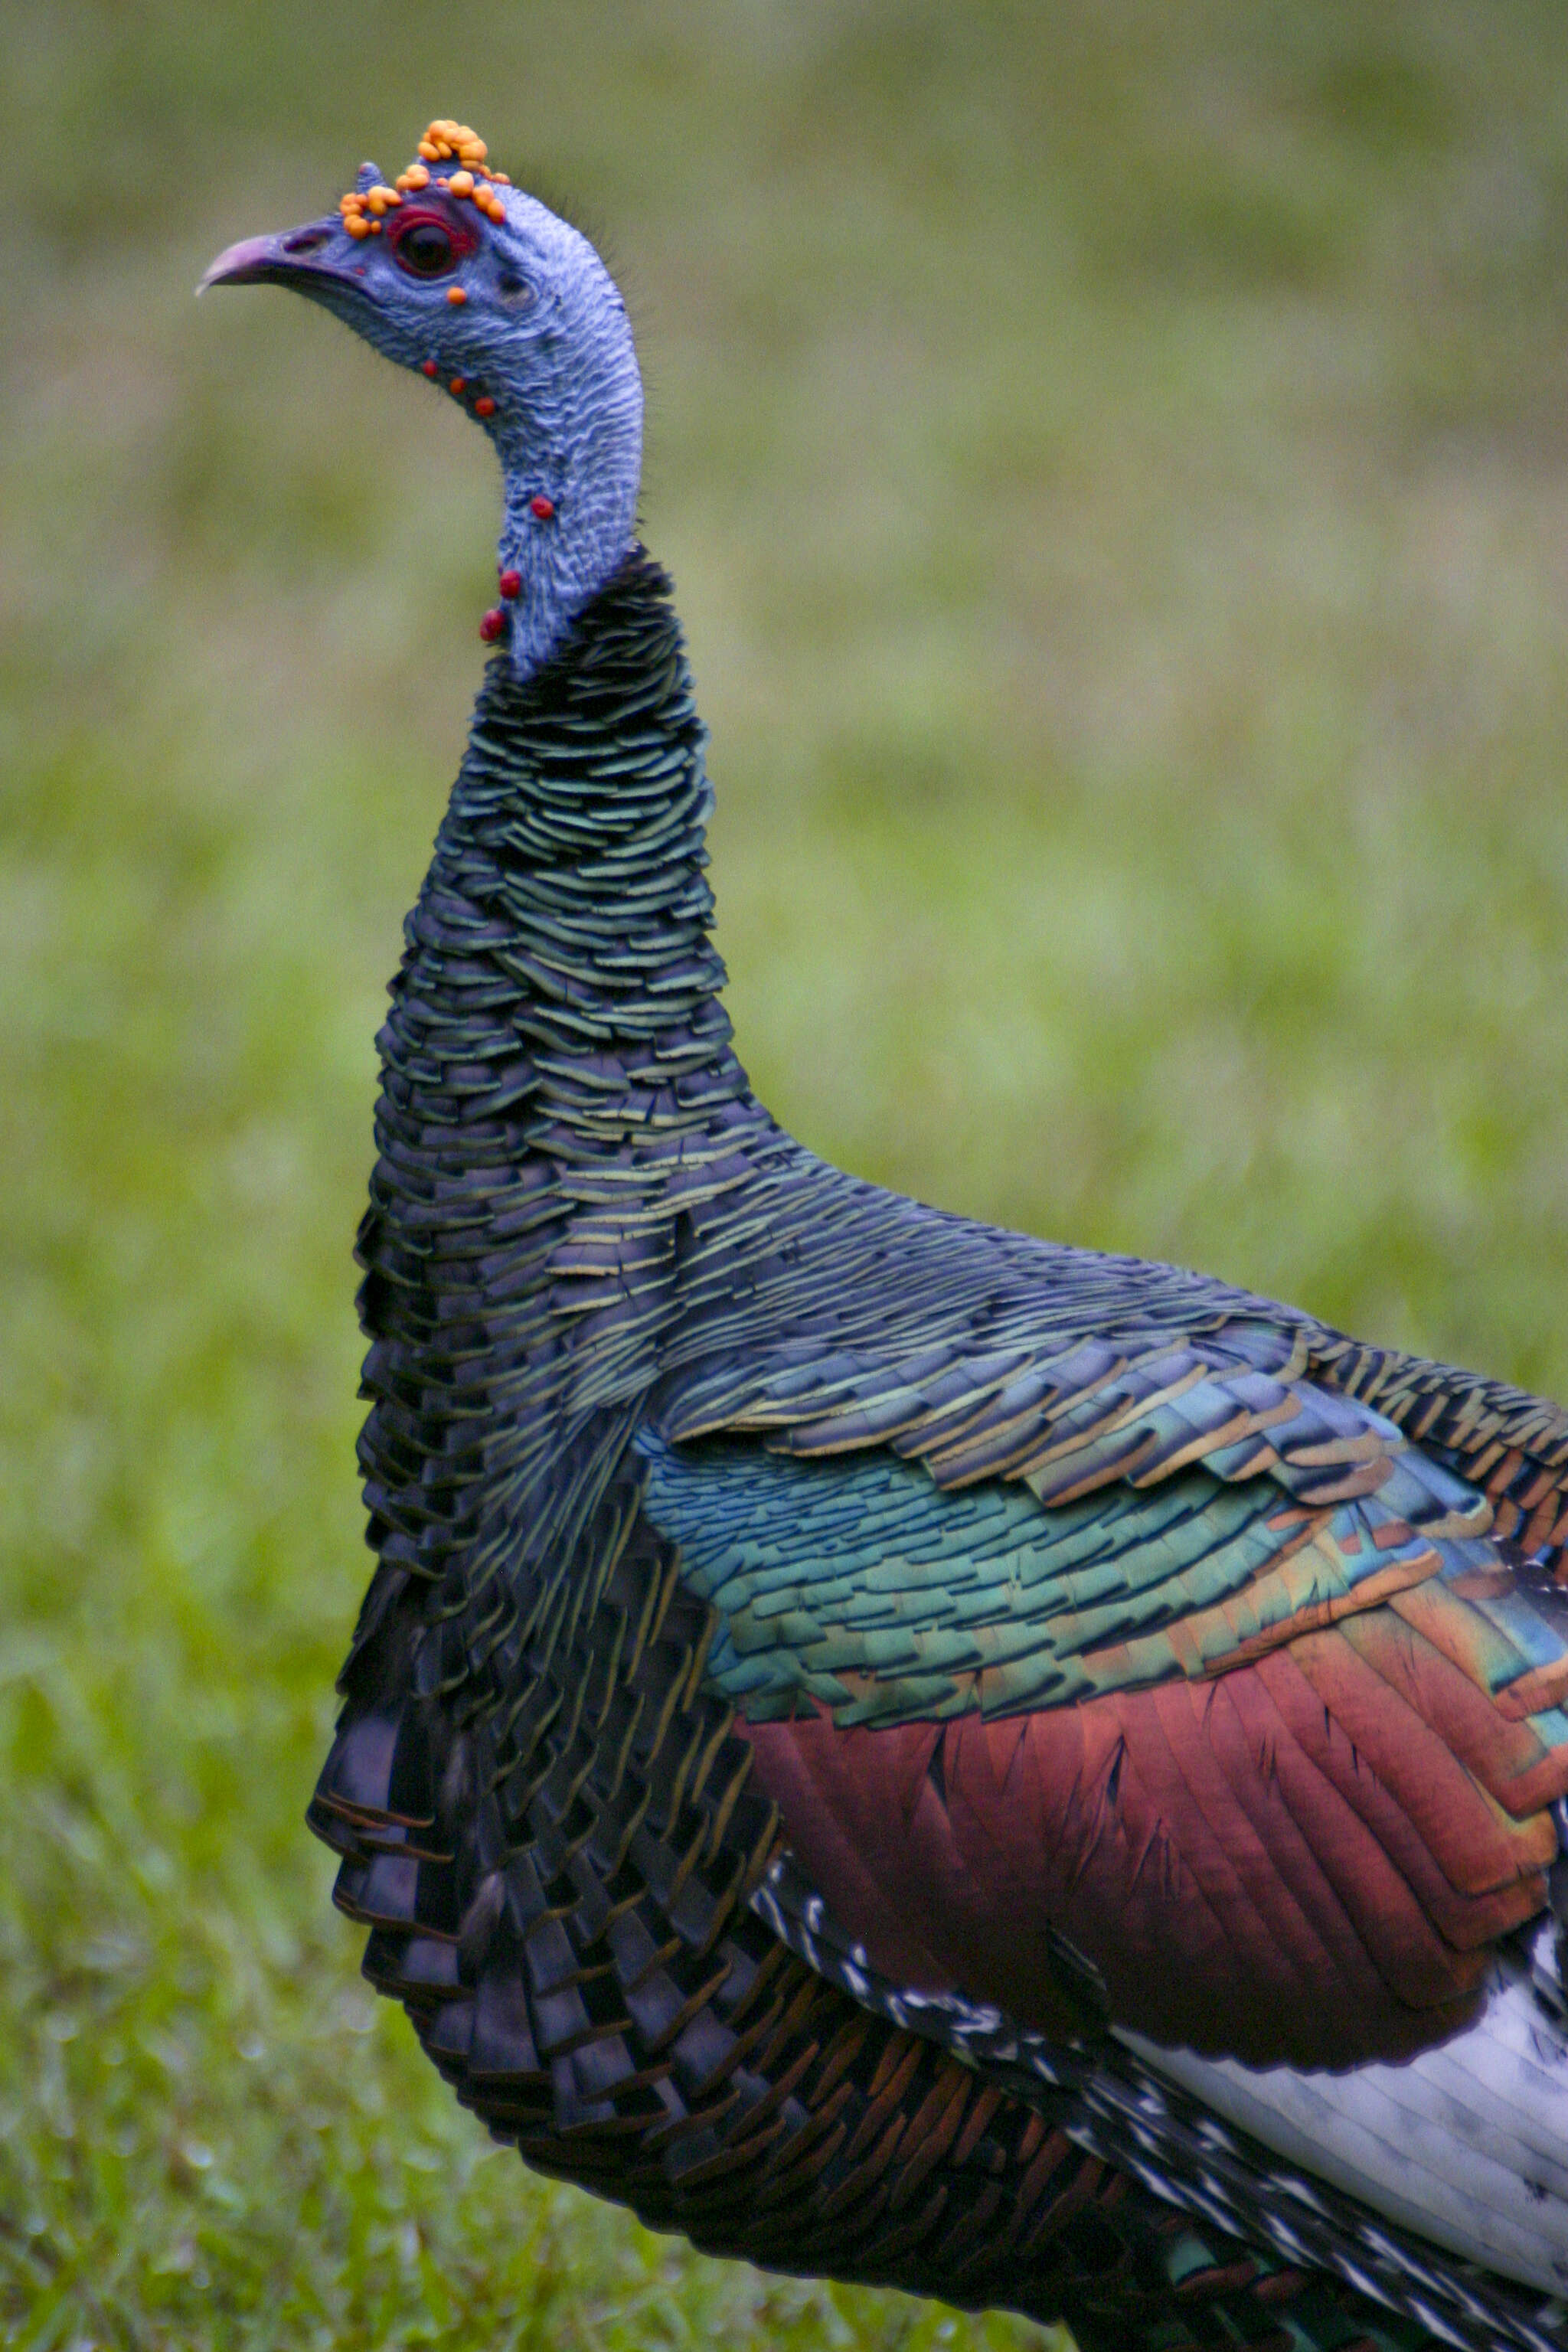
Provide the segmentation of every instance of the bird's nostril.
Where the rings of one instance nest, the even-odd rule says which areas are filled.
[[[325,233],[318,228],[299,233],[284,240],[283,250],[291,256],[307,255],[319,249],[326,241]]]

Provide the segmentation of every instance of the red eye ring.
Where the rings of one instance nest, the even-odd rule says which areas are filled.
[[[460,262],[476,249],[479,240],[472,227],[451,208],[428,205],[405,206],[385,224],[394,257],[406,275],[426,283],[449,276]]]

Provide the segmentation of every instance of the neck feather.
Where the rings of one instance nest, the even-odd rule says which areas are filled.
[[[725,971],[709,935],[713,910],[703,833],[711,801],[687,662],[666,575],[637,551],[582,612],[554,659],[523,679],[502,656],[490,662],[432,865],[414,914],[384,1043],[386,1116],[400,1135],[510,1158],[536,1147],[571,1158],[702,1122],[710,1103],[746,1092],[718,996]]]
[[[664,574],[637,552],[583,613],[553,661],[522,681],[501,657],[489,664],[463,762],[416,908],[385,1028],[372,1206],[360,1234],[367,1391],[375,1402],[361,1444],[374,1541],[390,1563],[467,1578],[489,1533],[547,1549],[594,1484],[570,1475],[571,1447],[545,1443],[570,1394],[614,1416],[643,1392],[700,1162],[715,1164],[763,1119],[729,1045],[702,837],[710,798],[682,643]],[[527,1457],[502,1481],[480,1438],[488,1399]]]

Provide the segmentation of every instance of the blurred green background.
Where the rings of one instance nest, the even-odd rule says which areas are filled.
[[[0,2323],[24,2347],[839,2347],[1038,2344],[1036,2331],[702,2262],[493,2152],[355,1977],[358,1940],[328,1909],[329,1865],[300,1826],[362,1580],[350,1242],[366,1177],[379,1001],[459,749],[492,580],[494,486],[482,437],[321,316],[268,290],[190,300],[200,267],[226,240],[321,211],[365,154],[395,170],[433,112],[476,122],[498,161],[599,235],[633,302],[650,392],[647,536],[678,577],[721,789],[713,857],[741,1047],[765,1097],[805,1140],[869,1176],[988,1219],[1212,1267],[1365,1332],[1568,1393],[1568,22],[1559,0],[724,0],[308,6],[13,3],[0,18],[6,109],[0,1033],[5,1302],[0,1703]]]

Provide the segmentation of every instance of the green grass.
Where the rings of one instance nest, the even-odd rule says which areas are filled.
[[[103,5],[18,9],[5,24],[9,329],[3,346],[0,951],[5,1344],[0,1354],[0,2326],[23,2347],[515,2346],[1019,2347],[1034,2331],[703,2262],[492,2151],[359,1980],[301,1820],[361,1581],[350,1241],[364,1184],[379,997],[458,754],[491,576],[493,488],[479,436],[315,314],[265,293],[189,301],[202,263],[230,236],[311,215],[368,152],[395,168],[431,112],[478,121],[501,162],[602,233],[630,289],[651,387],[647,536],[679,578],[721,792],[714,863],[741,1046],[773,1108],[809,1142],[873,1177],[984,1217],[1205,1265],[1389,1339],[1568,1392],[1568,26],[1556,2],[1104,0],[949,7],[918,0],[314,8]]]

